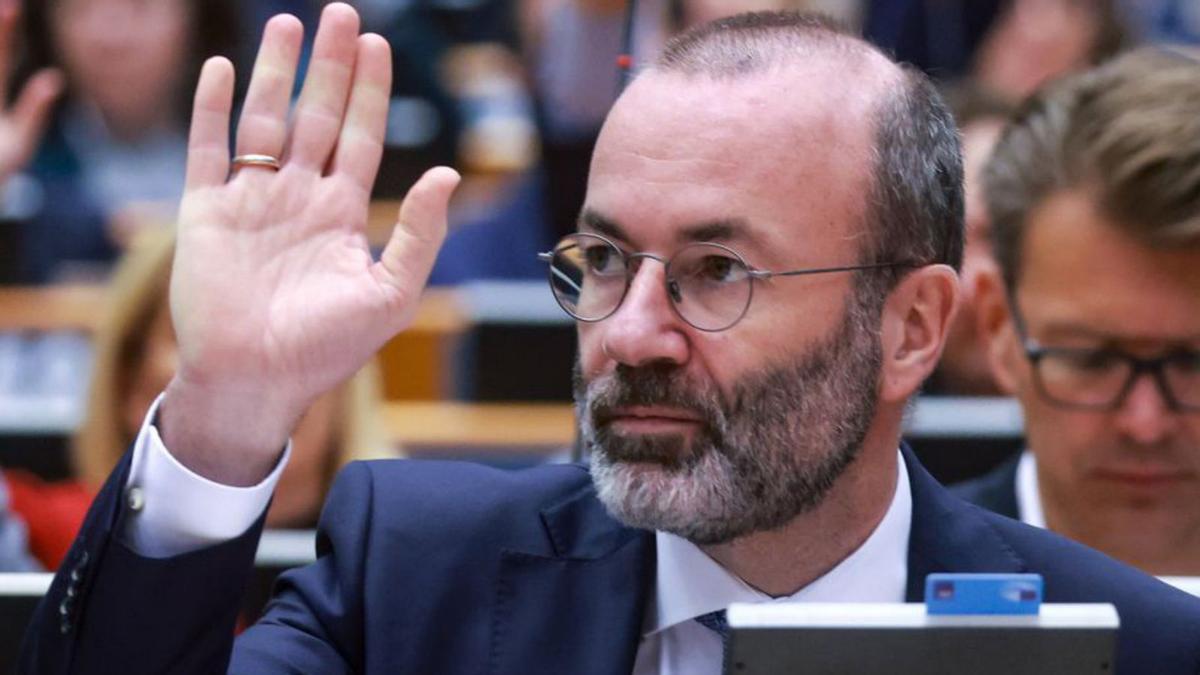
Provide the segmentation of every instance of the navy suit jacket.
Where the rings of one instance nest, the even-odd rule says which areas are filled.
[[[655,552],[653,533],[627,528],[610,517],[598,501],[584,466],[548,466],[520,473],[458,463],[389,461],[350,464],[338,477],[320,521],[316,563],[284,574],[262,619],[231,644],[238,599],[250,569],[260,525],[231,542],[173,558],[154,561],[134,554],[112,535],[129,515],[117,488],[124,483],[127,459],[100,495],[26,637],[21,663],[27,672],[164,672],[311,673],[376,672],[451,675],[626,675],[631,671],[654,578]],[[913,501],[907,592],[909,601],[921,601],[925,575],[934,572],[1041,572],[1048,602],[1114,602],[1120,615],[1117,673],[1195,673],[1200,667],[1200,601],[1080,545],[971,506],[949,495],[905,450]]]
[[[1020,456],[1019,452],[1015,457],[1003,463],[984,475],[949,487],[952,494],[964,500],[988,510],[1013,519],[1020,519],[1016,491],[1016,477]]]

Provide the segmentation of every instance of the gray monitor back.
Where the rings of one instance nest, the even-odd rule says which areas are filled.
[[[918,673],[925,675],[1000,675],[1112,674],[1118,618],[1114,606],[1106,604],[1043,605],[1039,616],[928,616],[923,604],[799,604],[734,605],[728,610],[731,630],[730,669],[731,675],[822,675],[826,674],[887,675]]]

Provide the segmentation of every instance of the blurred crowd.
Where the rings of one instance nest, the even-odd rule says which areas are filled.
[[[981,275],[994,268],[981,172],[1008,119],[1026,97],[1055,78],[1090,67],[1136,45],[1154,43],[1188,50],[1200,42],[1200,2],[1185,0],[640,0],[357,0],[366,28],[387,37],[394,51],[393,99],[377,199],[398,199],[421,170],[438,163],[459,167],[467,179],[453,206],[451,230],[430,282],[447,286],[481,279],[542,280],[546,269],[534,256],[573,230],[585,188],[589,157],[606,112],[621,88],[618,58],[628,47],[633,69],[653,56],[667,38],[683,28],[736,12],[763,8],[822,11],[860,29],[874,43],[935,77],[957,113],[965,149],[968,233],[962,283],[966,298],[937,376],[927,385],[930,394],[998,395],[972,301]],[[94,354],[85,419],[72,444],[73,482],[48,484],[21,472],[7,471],[0,495],[24,521],[0,527],[0,540],[27,538],[34,557],[6,561],[10,569],[53,568],[66,550],[92,495],[126,447],[173,370],[173,337],[166,305],[174,211],[182,190],[191,91],[204,57],[225,54],[246,74],[265,17],[287,10],[311,25],[321,3],[309,0],[0,0],[0,28],[12,37],[13,49],[0,62],[0,282],[11,285],[112,284],[104,319],[92,341]],[[270,526],[311,527],[333,472],[346,460],[392,453],[378,433],[379,373],[369,369],[312,409],[295,437],[296,451],[267,520]]]
[[[143,229],[169,228],[181,189],[190,90],[204,56],[223,53],[247,72],[257,35],[267,15],[286,10],[310,21],[320,5],[313,0],[204,1],[64,0],[30,3],[6,0],[4,12],[16,17],[17,52],[4,63],[8,103],[0,175],[4,188],[0,224],[0,280],[21,284],[104,279],[122,250]],[[543,271],[525,251],[549,245],[571,229],[582,197],[591,145],[619,85],[616,57],[622,51],[628,2],[619,0],[361,0],[365,29],[385,35],[394,48],[394,94],[385,163],[377,189],[378,197],[400,197],[420,170],[436,163],[453,164],[474,179],[456,204],[455,232],[434,275],[434,283],[451,284],[477,278],[535,278]],[[943,82],[962,111],[976,117],[990,112],[996,120],[1045,81],[1101,61],[1134,44],[1151,41],[1191,44],[1200,39],[1200,9],[1182,0],[643,0],[636,2],[629,47],[634,64],[649,58],[677,30],[727,14],[754,9],[799,9],[825,12],[861,29],[874,42]],[[973,150],[986,152],[985,134],[974,139]]]

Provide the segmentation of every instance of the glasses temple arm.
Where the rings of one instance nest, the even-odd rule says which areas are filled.
[[[808,269],[785,271],[773,271],[750,269],[750,275],[758,279],[767,279],[777,276],[797,276],[838,272],[901,267],[916,267],[921,265],[905,262],[898,262],[894,263],[881,263]]]

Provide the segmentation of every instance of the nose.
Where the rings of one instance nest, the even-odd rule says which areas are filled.
[[[1148,373],[1142,373],[1135,380],[1116,413],[1116,422],[1118,430],[1128,438],[1140,444],[1149,445],[1164,441],[1175,432],[1180,422],[1179,415],[1171,406],[1154,377]]]
[[[596,326],[603,332],[601,340],[605,355],[618,363],[634,367],[659,362],[682,364],[687,361],[690,349],[685,326],[671,306],[666,289],[664,265],[656,261],[646,259],[637,267],[621,305],[615,313]]]

